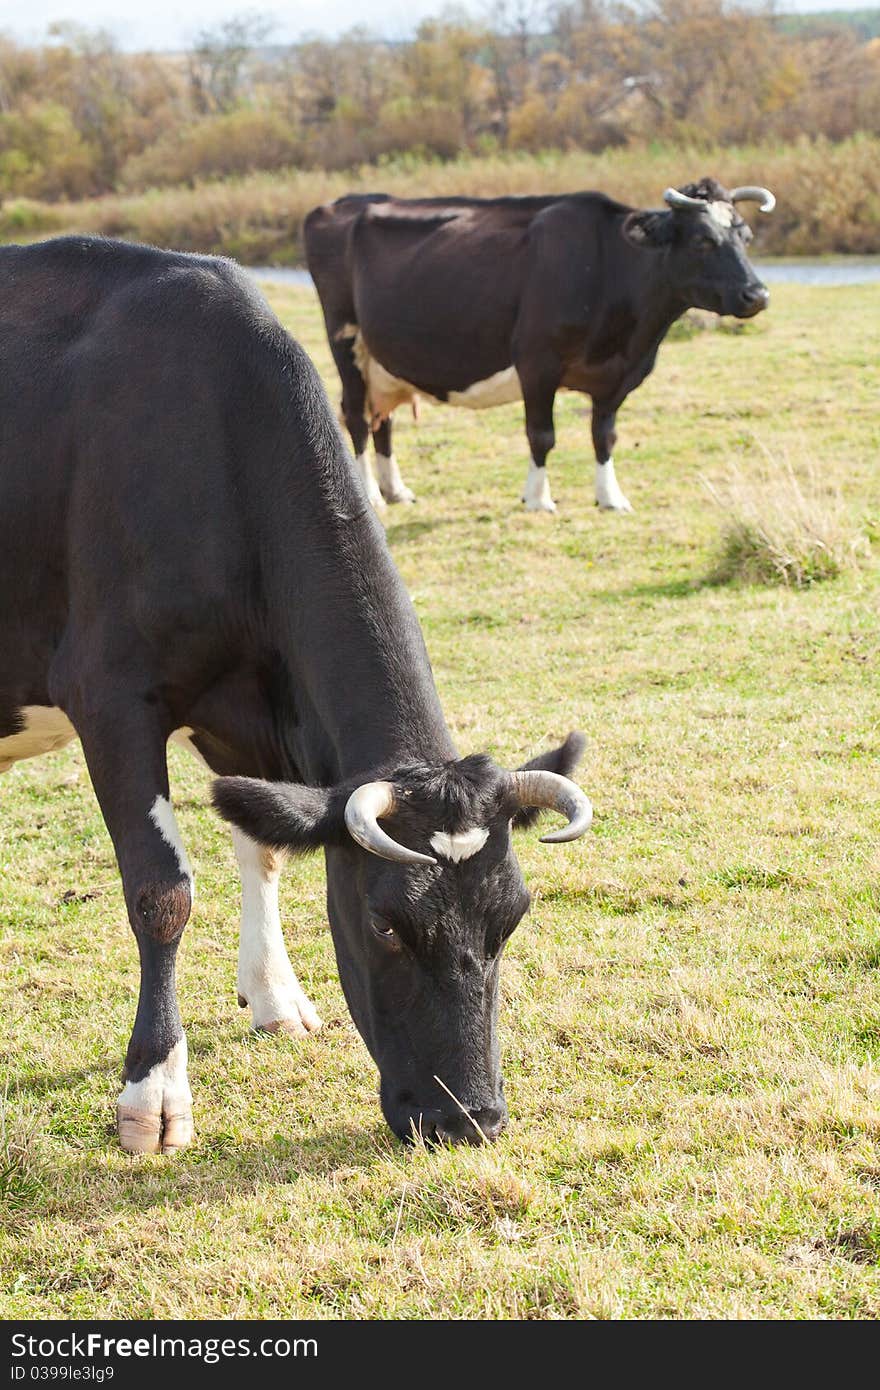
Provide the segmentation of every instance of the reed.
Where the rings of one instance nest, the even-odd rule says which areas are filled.
[[[841,143],[804,139],[793,144],[724,148],[706,146],[631,148],[594,154],[584,152],[500,155],[435,162],[408,156],[343,172],[288,170],[55,204],[19,198],[0,207],[0,241],[28,241],[55,234],[92,233],[235,257],[245,263],[301,264],[303,258],[302,223],[311,207],[347,192],[383,190],[407,197],[461,194],[486,196],[598,189],[635,206],[658,205],[664,188],[711,173],[728,185],[759,182],[771,187],[779,198],[777,212],[768,219],[749,209],[757,234],[754,250],[767,255],[870,254],[880,252],[880,139],[860,134]]]

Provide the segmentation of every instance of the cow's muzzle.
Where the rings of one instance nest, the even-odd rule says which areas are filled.
[[[398,1137],[408,1142],[422,1141],[428,1144],[479,1145],[485,1142],[494,1142],[506,1126],[508,1117],[506,1108],[503,1104],[463,1110],[425,1110],[411,1113],[404,1122],[400,1121],[392,1125]]]
[[[737,305],[735,312],[736,316],[742,318],[751,318],[767,308],[770,296],[768,289],[760,281],[746,287],[739,293]]]

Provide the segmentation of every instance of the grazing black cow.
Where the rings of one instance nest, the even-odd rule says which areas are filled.
[[[617,511],[631,510],[614,472],[615,415],[625,398],[652,371],[659,346],[674,320],[691,306],[748,319],[766,307],[770,297],[745,256],[751,231],[735,209],[738,201],[758,201],[767,213],[776,201],[765,188],[740,187],[728,192],[712,178],[665,192],[666,211],[636,211],[594,191],[560,196],[403,200],[381,195],[348,196],[311,211],[305,222],[307,260],[321,300],[331,349],[343,384],[342,413],[374,505],[413,499],[402,479],[391,448],[391,411],[420,393],[455,406],[482,408],[523,398],[531,456],[523,499],[529,510],[555,511],[544,464],[554,444],[553,406],[557,389],[570,389],[591,395],[597,505]],[[366,451],[369,427],[374,431],[378,487]]]
[[[190,1141],[192,1125],[186,1046],[175,994],[175,957],[192,902],[193,876],[169,800],[166,740],[181,736],[217,774],[216,805],[232,825],[244,893],[237,991],[259,1028],[304,1034],[320,1024],[285,955],[277,898],[280,850],[326,850],[329,916],[342,983],[353,1017],[380,1070],[382,1109],[395,1132],[469,1141],[498,1134],[506,1118],[495,1030],[500,952],[529,904],[509,832],[547,806],[565,813],[569,824],[546,840],[576,839],[590,823],[590,802],[567,777],[581,750],[578,736],[512,774],[479,755],[459,759],[442,714],[416,617],[311,364],[238,269],[228,262],[85,237],[0,249],[0,768],[79,737],[116,854],[141,964],[141,989],[118,1108],[118,1131],[125,1150],[171,1152]]]

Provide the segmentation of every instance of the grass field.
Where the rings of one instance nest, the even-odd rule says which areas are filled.
[[[308,1043],[251,1035],[235,1000],[237,882],[228,834],[206,806],[205,775],[172,749],[172,790],[197,877],[196,906],[181,949],[180,992],[189,1041],[198,1140],[175,1160],[129,1159],[116,1148],[111,1127],[120,1068],[136,1005],[137,964],[112,855],[78,748],[15,767],[0,783],[5,1119],[0,1167],[2,1317],[299,1316],[362,1318],[863,1317],[880,1316],[880,732],[877,678],[880,639],[877,558],[807,590],[707,585],[723,517],[700,483],[769,455],[808,465],[842,491],[851,526],[870,533],[880,526],[880,288],[779,289],[769,312],[740,333],[675,331],[650,379],[621,412],[617,475],[637,511],[623,518],[595,511],[585,401],[562,397],[551,473],[558,515],[524,514],[517,501],[527,459],[518,406],[475,415],[426,407],[418,426],[401,415],[396,452],[419,503],[387,513],[388,540],[420,613],[445,709],[463,752],[487,749],[510,767],[576,726],[589,736],[582,781],[596,804],[594,831],[570,847],[518,841],[534,907],[504,956],[501,1035],[511,1126],[491,1151],[410,1151],[395,1143],[379,1115],[376,1072],[344,1008],[323,908],[323,866],[317,858],[289,868],[283,892],[291,959],[326,1023]],[[337,397],[315,301],[307,291],[271,291],[279,315],[313,353]]]

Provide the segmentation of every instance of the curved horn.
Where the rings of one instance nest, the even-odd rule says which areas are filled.
[[[351,794],[345,806],[344,817],[346,827],[352,838],[366,850],[384,859],[403,864],[437,864],[437,859],[402,846],[385,833],[378,824],[379,819],[390,814],[394,808],[396,799],[393,784],[387,781],[376,781],[363,784]]]
[[[754,201],[760,203],[760,212],[769,213],[773,211],[776,205],[775,195],[767,188],[760,186],[742,186],[732,190],[730,194],[730,201],[734,203],[741,201]]]
[[[512,773],[514,793],[520,808],[543,808],[555,810],[566,816],[568,824],[561,829],[541,837],[542,843],[558,843],[571,841],[583,835],[591,824],[593,812],[591,802],[576,784],[564,776],[545,770],[531,770]]]
[[[681,207],[704,208],[707,206],[705,199],[695,198],[691,197],[682,193],[677,189],[671,187],[664,190],[663,199],[671,208]]]

